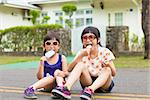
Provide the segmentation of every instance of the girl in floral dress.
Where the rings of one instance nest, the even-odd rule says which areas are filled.
[[[70,65],[69,64],[69,69],[72,70],[66,82],[63,86],[58,86],[54,89],[52,90],[52,94],[57,96],[62,97],[66,99],[71,99],[71,91],[70,93],[71,88],[75,82],[79,79],[83,90],[80,96],[81,99],[87,100],[91,100],[92,96],[94,92],[101,92],[105,93],[106,92],[110,92],[114,86],[113,78],[116,74],[116,69],[114,65],[113,61],[115,58],[112,52],[108,49],[100,45],[100,34],[99,30],[95,27],[86,27],[83,31],[81,35],[82,45],[83,43],[83,49],[80,50]]]

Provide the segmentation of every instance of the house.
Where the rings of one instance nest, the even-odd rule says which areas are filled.
[[[29,21],[28,10],[34,9],[39,10],[39,8],[33,5],[31,5],[26,2],[21,2],[18,0],[19,1],[15,0],[16,1],[12,0],[14,1],[10,0],[0,0],[0,29],[3,29],[15,26],[28,25],[32,25],[32,23],[33,22]]]
[[[50,20],[47,22],[50,24],[58,23],[63,25],[64,27],[65,25],[65,20],[70,18],[69,17],[65,15],[61,8],[64,4],[69,3],[73,3],[77,6],[78,10],[75,12],[71,18],[72,22],[74,26],[73,27],[71,36],[72,44],[72,52],[75,53],[82,48],[81,40],[80,36],[82,31],[86,26],[90,26],[90,25],[98,27],[101,33],[101,44],[106,47],[106,31],[108,26],[128,26],[129,28],[130,37],[132,37],[131,33],[137,34],[139,37],[143,37],[143,32],[141,26],[141,0],[36,0],[31,2],[28,0],[29,2],[25,4],[27,5],[25,6],[17,6],[13,3],[17,3],[18,2],[13,2],[12,6],[6,6],[5,4],[1,3],[0,9],[0,14],[1,16],[3,13],[3,18],[0,18],[0,22],[1,24],[0,29],[2,29],[10,26],[19,25],[31,25],[31,22],[26,19],[23,19],[24,14],[21,14],[23,10],[30,9],[41,9],[41,18],[44,16],[50,16]],[[2,23],[1,19],[5,19],[4,18],[10,19]],[[2,10],[1,7],[3,7],[5,11]],[[64,18],[62,19],[64,20],[60,20],[60,17]],[[0,0],[3,1],[5,0]]]
[[[110,26],[128,26],[129,28],[129,39],[130,41],[133,36],[133,34],[135,34],[141,39],[142,36],[143,38],[143,33],[141,23],[141,12],[142,6],[140,0],[91,0],[93,1],[92,6],[93,4],[93,22],[94,26],[97,26],[100,30],[102,34],[102,44],[105,45],[106,41],[106,35],[107,27]],[[131,42],[129,42],[129,49],[131,49]]]
[[[37,0],[39,1],[31,2],[31,4],[35,4],[41,7],[42,9],[42,16],[47,15],[51,17],[51,21],[50,19],[49,23],[59,23],[65,26],[65,22],[60,20],[59,17],[62,16],[63,16],[64,21],[65,19],[69,19],[69,17],[65,15],[63,11],[61,9],[62,5],[66,3],[73,3],[77,6],[78,10],[73,14],[72,19],[71,17],[74,27],[73,25],[72,34],[72,52],[75,53],[82,48],[81,42],[81,38],[80,38],[83,28],[90,25],[98,27],[101,33],[101,44],[104,46],[106,46],[106,31],[108,26],[128,26],[129,28],[129,30],[130,36],[131,38],[133,33],[141,37],[143,36],[143,32],[141,26],[141,4],[140,0]]]

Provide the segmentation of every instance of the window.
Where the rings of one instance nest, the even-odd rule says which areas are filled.
[[[88,25],[92,24],[92,18],[86,18],[86,25]]]
[[[76,27],[79,27],[84,25],[84,18],[77,18],[76,21]]]
[[[65,19],[65,27],[69,27],[67,26],[71,27],[69,26],[73,27],[73,19]]]
[[[38,24],[40,24],[40,20],[39,19],[35,22]]]
[[[42,12],[41,14],[43,17],[48,15],[48,13],[46,12]]]
[[[58,11],[59,12],[55,12],[55,16],[62,16],[64,14],[62,12]]]
[[[115,25],[118,26],[122,26],[123,24],[123,13],[115,13]]]
[[[76,15],[83,15],[84,14],[84,10],[77,10],[76,13]]]
[[[56,25],[57,24],[61,24],[62,26],[63,22],[62,20],[55,20]]]
[[[92,10],[86,10],[86,14],[92,14]]]

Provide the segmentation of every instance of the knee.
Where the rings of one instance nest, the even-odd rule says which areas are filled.
[[[86,67],[85,63],[81,62],[80,62],[75,66],[78,67],[81,69],[85,69]]]
[[[43,78],[42,75],[37,73],[37,75],[36,75],[38,80],[42,79]]]
[[[54,75],[55,77],[59,75],[61,71],[58,69],[54,72]]]
[[[109,74],[111,75],[111,68],[109,67],[104,67],[104,71]]]

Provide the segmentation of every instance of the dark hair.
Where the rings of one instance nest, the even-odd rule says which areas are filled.
[[[81,39],[82,41],[82,36],[85,34],[90,33],[94,34],[96,37],[98,41],[100,37],[100,30],[99,32],[98,28],[91,26],[87,26],[89,27],[86,27],[83,31],[81,35]],[[100,41],[98,44],[101,46]]]
[[[49,33],[44,37],[43,46],[45,46],[45,43],[46,41],[56,39],[56,42],[57,40],[60,44],[60,40],[58,34],[53,33]],[[44,56],[46,52],[46,51],[45,49],[44,52]]]

